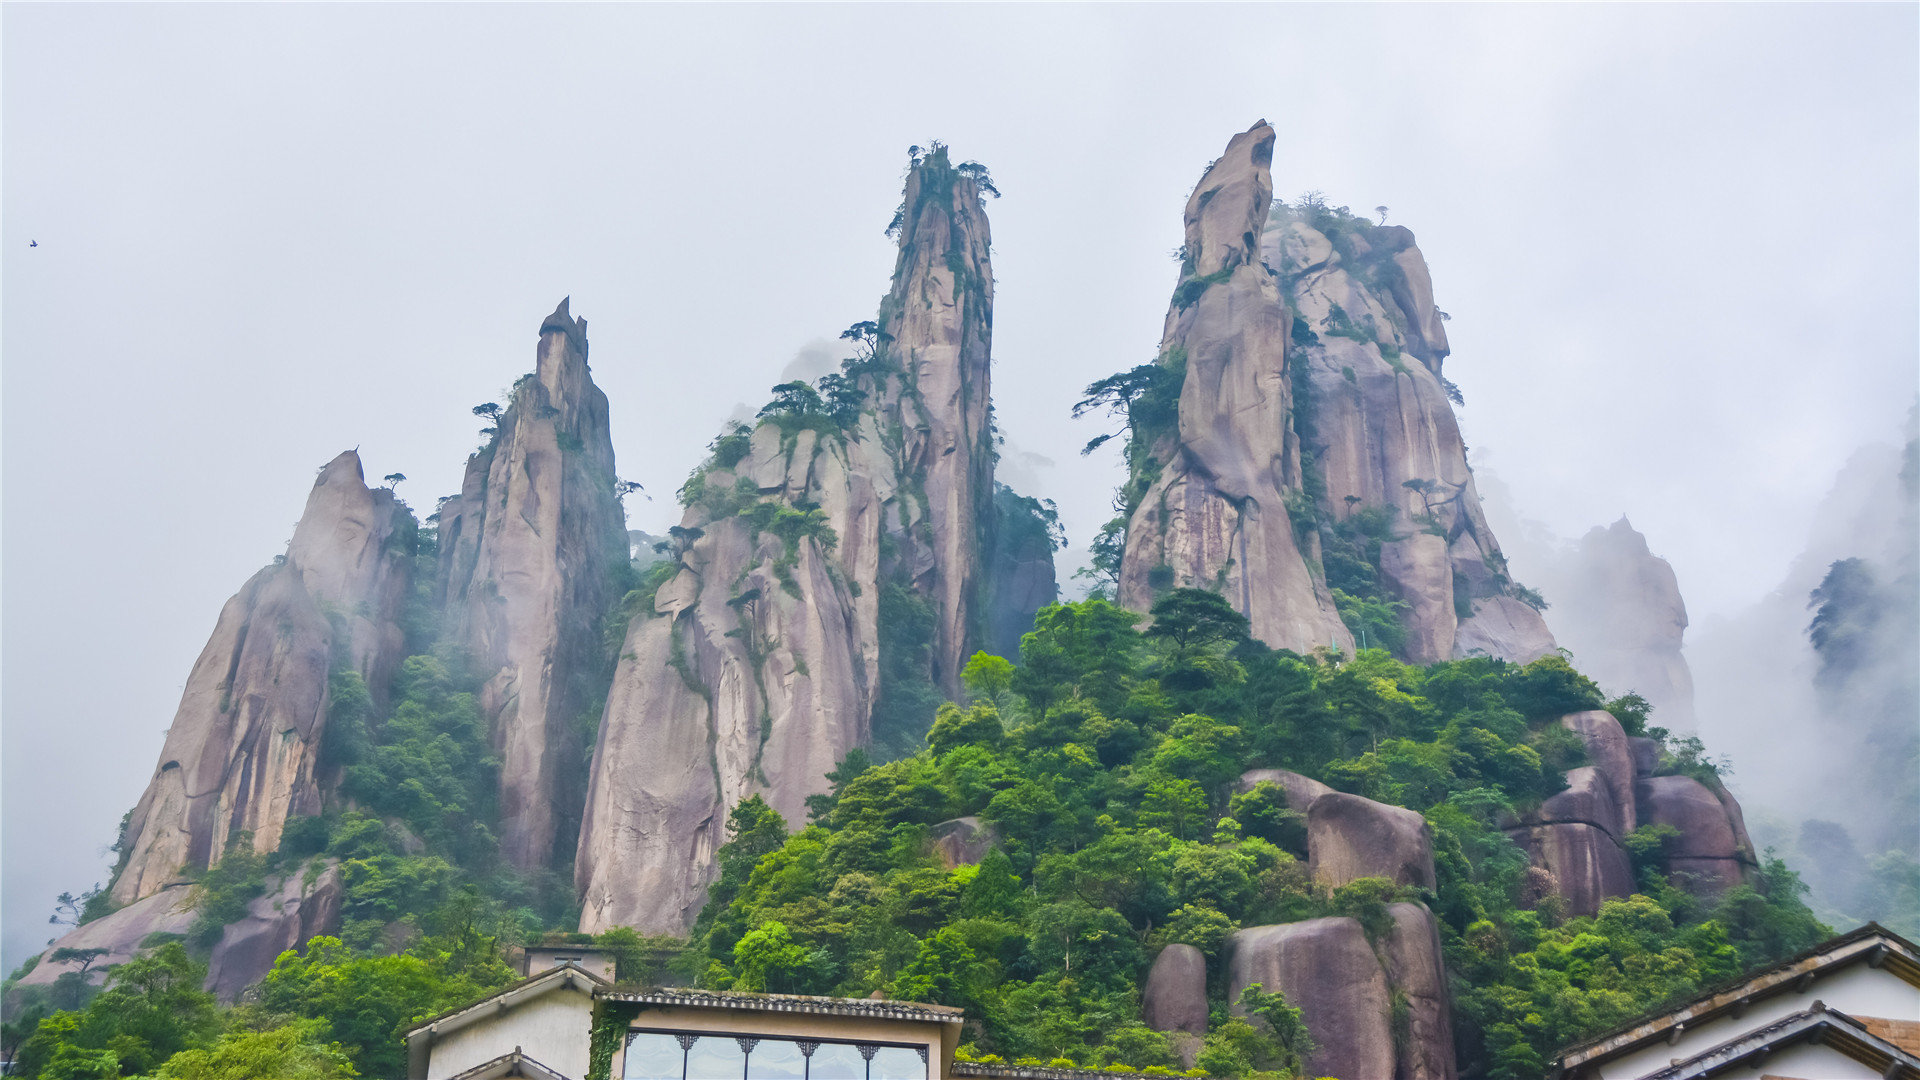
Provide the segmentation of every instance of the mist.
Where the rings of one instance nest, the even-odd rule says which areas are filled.
[[[994,396],[1008,482],[1060,506],[1062,585],[1105,520],[1122,475],[1117,445],[1080,455],[1102,422],[1069,418],[1081,387],[1153,357],[1176,276],[1184,199],[1228,138],[1264,115],[1277,125],[1276,193],[1391,211],[1418,234],[1448,326],[1472,462],[1501,476],[1513,508],[1562,544],[1627,512],[1685,592],[1703,735],[1736,758],[1736,786],[1762,774],[1738,719],[1777,704],[1709,688],[1706,646],[1779,588],[1774,647],[1790,653],[1838,545],[1788,574],[1838,470],[1864,441],[1894,442],[1915,382],[1920,252],[1920,11],[1910,6],[1019,6],[11,5],[0,11],[0,427],[5,603],[0,612],[0,883],[6,968],[42,946],[54,895],[107,880],[116,825],[146,784],[185,677],[226,598],[283,550],[316,466],[359,446],[370,477],[398,471],[419,514],[456,489],[481,423],[470,413],[531,367],[538,322],[564,294],[591,323],[593,376],[608,395],[619,473],[648,494],[627,499],[628,528],[658,535],[680,519],[673,494],[729,418],[752,413],[773,384],[837,359],[840,330],[872,315],[896,255],[883,230],[898,201],[907,148],[938,137],[994,174]],[[1516,576],[1566,606],[1516,555]],[[1779,675],[1782,659],[1757,651],[1744,664]]]
[[[1777,848],[1808,879],[1821,912],[1840,925],[1875,919],[1909,934],[1920,931],[1920,721],[1920,576],[1920,473],[1911,413],[1906,444],[1870,444],[1857,451],[1835,477],[1831,490],[1806,524],[1807,545],[1777,589],[1745,611],[1704,626],[1688,650],[1698,676],[1701,735],[1733,763],[1730,785],[1742,801],[1756,844]]]

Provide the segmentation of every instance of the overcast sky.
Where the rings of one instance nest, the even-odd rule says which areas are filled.
[[[1067,417],[1079,387],[1152,357],[1174,279],[1184,197],[1230,136],[1264,117],[1276,126],[1275,187],[1388,214],[1416,231],[1446,311],[1473,462],[1499,476],[1521,514],[1568,536],[1626,513],[1674,565],[1695,618],[1738,611],[1780,582],[1834,473],[1858,444],[1894,438],[1916,391],[1916,9],[1913,5],[1158,7],[101,6],[8,4],[0,14],[0,318],[4,597],[0,678],[4,963],[9,969],[46,938],[52,896],[105,879],[104,845],[148,778],[183,682],[225,599],[285,545],[318,465],[357,445],[372,477],[399,470],[416,508],[455,490],[479,425],[469,413],[531,368],[538,322],[564,294],[589,321],[595,377],[609,395],[619,471],[654,495],[628,501],[632,526],[658,531],[678,519],[671,495],[736,403],[758,404],[797,352],[874,313],[894,257],[883,230],[897,202],[907,146],[937,138],[992,168],[997,415],[1042,495],[1057,499],[1076,546],[1108,518],[1118,454],[1077,455],[1100,425]]]

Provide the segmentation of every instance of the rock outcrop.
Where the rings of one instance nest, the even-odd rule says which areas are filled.
[[[210,957],[206,988],[228,1004],[237,1001],[243,991],[266,975],[282,951],[299,948],[313,936],[337,932],[340,926],[343,879],[336,862],[308,871],[301,867],[268,884],[266,892],[248,903],[245,915],[225,928]]]
[[[1236,1003],[1245,988],[1258,983],[1267,991],[1283,993],[1290,1005],[1300,1009],[1317,1051],[1307,1060],[1308,1075],[1393,1078],[1395,1070],[1390,991],[1385,972],[1357,919],[1328,917],[1287,924],[1240,929],[1231,936],[1228,947],[1228,1001]]]
[[[1406,1037],[1398,1049],[1397,1080],[1449,1080],[1456,1075],[1450,999],[1437,921],[1424,904],[1404,902],[1388,906],[1394,924],[1379,948],[1388,982],[1406,1003]]]
[[[1416,664],[1483,654],[1526,663],[1556,648],[1542,617],[1512,579],[1482,509],[1441,368],[1450,348],[1425,261],[1407,228],[1380,226],[1313,202],[1294,208],[1272,201],[1273,130],[1263,123],[1235,138],[1203,177],[1187,203],[1185,259],[1157,361],[1179,388],[1177,426],[1156,428],[1133,411],[1132,475],[1124,492],[1128,537],[1118,585],[1119,602],[1143,611],[1168,587],[1217,589],[1250,618],[1253,634],[1271,646],[1306,652],[1324,645],[1351,651],[1355,643],[1333,595],[1402,603],[1403,642],[1365,640],[1367,646],[1390,644]]]
[[[1236,793],[1252,792],[1260,783],[1273,783],[1286,793],[1288,809],[1304,813],[1309,810],[1314,801],[1321,796],[1334,793],[1334,789],[1320,782],[1292,771],[1280,769],[1256,769],[1245,771],[1233,786]]]
[[[1624,516],[1610,526],[1594,528],[1549,565],[1540,583],[1554,601],[1556,636],[1571,651],[1581,671],[1615,694],[1637,692],[1653,704],[1658,724],[1680,732],[1695,729],[1693,679],[1682,649],[1688,618],[1671,564],[1651,552],[1646,538]]]
[[[1142,1001],[1143,1022],[1149,1027],[1162,1032],[1182,1032],[1204,1036],[1208,1025],[1207,975],[1205,958],[1198,948],[1184,944],[1172,944],[1164,948],[1155,959],[1144,985]]]
[[[1158,363],[1180,374],[1177,425],[1152,439],[1147,461],[1135,461],[1136,474],[1154,477],[1132,504],[1117,593],[1121,604],[1144,611],[1165,587],[1198,587],[1218,590],[1251,621],[1252,634],[1269,645],[1305,653],[1330,644],[1350,652],[1354,644],[1323,579],[1313,571],[1320,554],[1311,521],[1297,518],[1303,481],[1300,445],[1292,423],[1293,395],[1287,351],[1293,318],[1275,278],[1261,259],[1259,242],[1272,198],[1271,163],[1276,133],[1264,121],[1234,138],[1195,188],[1186,206],[1183,273],[1167,318]]]
[[[1680,833],[1669,848],[1669,870],[1675,885],[1712,897],[1744,881],[1757,864],[1737,803],[1724,789],[1717,791],[1689,776],[1654,776],[1639,783],[1642,824],[1670,826]]]
[[[1404,657],[1423,664],[1481,653],[1524,663],[1553,650],[1554,642],[1538,612],[1521,602],[1481,506],[1442,368],[1450,348],[1425,259],[1408,228],[1379,225],[1314,202],[1292,208],[1277,203],[1264,223],[1260,249],[1295,317],[1292,327],[1296,429],[1330,545],[1366,538],[1379,546],[1373,564],[1379,584],[1406,605]],[[1366,587],[1365,571],[1329,558],[1328,581],[1349,591]]]
[[[552,865],[573,842],[572,826],[584,797],[586,766],[568,730],[594,702],[588,684],[604,666],[600,623],[611,607],[630,549],[616,488],[607,399],[590,378],[585,320],[572,318],[567,299],[539,327],[535,372],[519,381],[487,447],[469,458],[461,492],[441,505],[438,593],[444,604],[445,638],[465,645],[484,684],[479,698],[500,755],[501,853],[524,870]]]
[[[225,606],[209,641],[192,669],[153,777],[130,816],[120,842],[123,857],[110,893],[117,904],[132,904],[180,880],[183,871],[208,867],[242,834],[260,853],[276,850],[286,818],[320,810],[319,757],[329,702],[329,676],[335,664],[363,676],[369,687],[384,686],[403,652],[396,620],[405,592],[417,525],[390,489],[368,489],[357,453],[348,450],[321,469],[285,557],[255,574]]]
[[[107,950],[85,968],[87,981],[96,985],[104,981],[107,968],[132,960],[150,934],[184,935],[195,922],[193,885],[181,884],[168,886],[66,933],[41,953],[37,965],[15,983],[16,988],[53,985],[62,975],[82,970],[77,962],[55,963],[51,955],[60,948]]]
[[[987,621],[980,599],[997,523],[988,419],[992,281],[980,175],[937,149],[911,168],[899,220],[899,260],[877,321],[852,330],[860,353],[812,399],[788,383],[754,426],[729,432],[685,488],[672,575],[631,620],[603,718],[576,862],[586,932],[625,924],[650,932],[683,932],[704,903],[728,809],[757,793],[796,826],[805,820],[805,799],[828,788],[825,775],[852,749],[874,738],[876,709],[885,709],[882,738],[915,744],[932,718],[910,713],[912,702],[958,689],[958,674]],[[929,626],[923,661],[881,652],[914,622]]]
[[[1590,764],[1567,771],[1567,786],[1506,830],[1509,836],[1527,852],[1531,864],[1547,877],[1528,893],[1527,902],[1535,903],[1550,892],[1564,898],[1570,915],[1593,915],[1606,899],[1631,895],[1636,885],[1624,843],[1628,833],[1638,826],[1670,825],[1680,833],[1668,849],[1674,885],[1712,896],[1741,881],[1756,863],[1739,807],[1731,794],[1686,776],[1655,776],[1660,746],[1652,739],[1627,736],[1614,715],[1599,709],[1562,716],[1561,724],[1581,737]]]
[[[1400,885],[1434,889],[1436,881],[1431,829],[1419,812],[1335,791],[1313,799],[1307,812],[1309,870],[1315,882],[1334,889],[1364,877],[1386,878]]]
[[[1379,940],[1370,942],[1359,921],[1341,916],[1239,930],[1228,941],[1228,1000],[1236,1003],[1246,987],[1255,984],[1284,994],[1289,1004],[1299,1009],[1317,1050],[1306,1062],[1306,1075],[1394,1078],[1402,1080],[1451,1080],[1455,1075],[1449,999],[1436,921],[1423,904],[1401,903],[1388,906],[1393,921]],[[1405,1002],[1403,1037],[1396,1039],[1395,997]]]
[[[997,831],[977,817],[968,816],[942,822],[931,827],[929,831],[929,841],[933,851],[941,860],[947,871],[963,865],[977,865],[1001,841]]]

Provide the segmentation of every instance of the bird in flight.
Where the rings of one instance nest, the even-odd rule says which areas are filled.
[[[30,240],[30,248],[37,248],[37,240]]]

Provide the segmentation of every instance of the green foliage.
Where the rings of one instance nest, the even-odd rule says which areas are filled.
[[[937,615],[932,604],[906,585],[890,582],[882,585],[878,605],[878,634],[880,673],[878,700],[873,711],[873,751],[883,759],[902,756],[916,750],[923,742],[938,707],[945,699],[929,676]]]
[[[1570,1040],[1713,979],[1800,947],[1818,931],[1783,866],[1710,908],[1670,886],[1649,864],[1642,895],[1611,903],[1599,918],[1563,920],[1521,907],[1528,862],[1502,825],[1563,785],[1562,772],[1582,761],[1581,743],[1556,721],[1564,713],[1599,705],[1598,690],[1558,655],[1523,666],[1479,658],[1413,668],[1376,649],[1342,662],[1268,650],[1211,593],[1170,592],[1145,631],[1138,616],[1098,600],[1048,606],[1022,643],[1019,667],[982,654],[967,665],[970,704],[941,707],[923,751],[880,765],[851,756],[829,777],[833,791],[812,802],[810,827],[787,836],[772,811],[755,807],[734,824],[717,885],[693,943],[709,986],[785,988],[858,997],[877,992],[965,1008],[974,1057],[1166,1070],[1175,1061],[1164,1038],[1137,1025],[1140,989],[1155,948],[1185,942],[1217,959],[1233,929],[1344,913],[1378,937],[1390,928],[1389,904],[1415,898],[1433,907],[1461,999],[1459,1030],[1464,1075],[1521,1075]],[[1233,793],[1243,770],[1279,766],[1424,813],[1434,833],[1438,886],[1426,894],[1369,878],[1329,892],[1307,879],[1301,817],[1272,783]],[[1202,1063],[1238,1077],[1285,1073],[1310,1052],[1296,1011],[1266,992],[1229,1004],[1214,985],[1216,1020],[1202,1046]],[[946,867],[927,839],[933,826],[963,815],[983,818],[1000,840],[978,866]]]
[[[212,995],[199,989],[206,976],[206,965],[195,961],[180,942],[171,942],[111,970],[106,987],[81,1011],[56,1012],[40,1021],[33,1035],[21,1045],[14,1063],[19,1074],[49,1080],[147,1074],[179,1052],[210,1043],[218,1029],[219,1017]]]
[[[156,1080],[253,1080],[270,1077],[276,1080],[347,1080],[358,1076],[346,1051],[336,1042],[325,1041],[327,1025],[323,1020],[295,1021],[262,1031],[241,1030],[228,1032],[209,1048],[185,1050],[173,1056],[156,1072]]]

